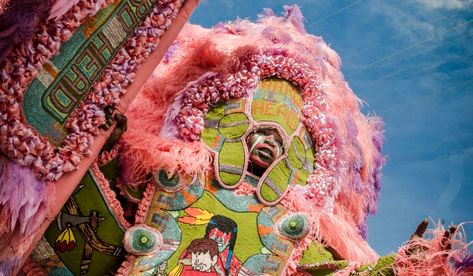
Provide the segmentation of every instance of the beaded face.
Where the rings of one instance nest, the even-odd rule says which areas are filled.
[[[197,81],[192,83],[182,91],[183,97],[180,110],[175,116],[175,122],[180,138],[186,141],[203,141],[215,155],[214,164],[217,181],[223,188],[236,189],[249,177],[248,160],[249,154],[245,138],[254,131],[255,127],[267,126],[278,130],[285,143],[286,150],[278,160],[283,162],[274,161],[257,182],[257,194],[260,201],[267,205],[275,205],[284,197],[287,187],[298,183],[305,187],[303,197],[319,207],[331,207],[337,189],[336,178],[340,173],[340,159],[331,118],[325,115],[327,106],[325,96],[321,91],[317,74],[305,64],[289,57],[271,53],[246,57],[240,61],[241,67],[234,75],[207,74]],[[270,183],[285,183],[280,187],[276,187]],[[277,178],[282,181],[272,181]]]

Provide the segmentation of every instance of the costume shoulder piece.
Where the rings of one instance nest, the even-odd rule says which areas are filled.
[[[2,55],[1,65],[2,87],[1,145],[0,151],[20,166],[32,168],[38,179],[50,181],[57,180],[65,173],[75,170],[83,156],[90,154],[91,139],[98,134],[99,127],[105,123],[106,107],[113,107],[119,103],[121,97],[133,80],[139,67],[156,47],[157,44],[185,1],[107,1],[103,0],[65,1],[58,0],[51,8],[46,1],[29,1],[37,4],[24,4],[11,1],[11,12],[2,15],[5,24],[12,23],[7,33],[21,32],[21,22],[8,22],[22,19],[20,15],[27,16],[25,9],[44,9],[44,14],[37,15],[37,26],[32,24],[33,31],[29,40],[21,41],[13,39],[6,50]]]

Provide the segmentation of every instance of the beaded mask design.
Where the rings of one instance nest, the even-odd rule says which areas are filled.
[[[300,120],[301,115],[302,99],[297,89],[286,81],[278,79],[268,79],[261,82],[254,93],[248,97],[231,101],[213,108],[208,112],[204,120],[205,128],[202,134],[202,139],[214,154],[214,161],[215,175],[218,182],[224,188],[235,189],[245,181],[256,185],[258,199],[266,205],[274,205],[281,200],[287,191],[289,185],[305,185],[308,177],[313,172],[314,154],[313,143],[306,129]]]

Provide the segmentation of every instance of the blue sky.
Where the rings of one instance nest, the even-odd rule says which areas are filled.
[[[293,0],[238,0],[204,0],[197,9],[191,19],[191,23],[210,27],[219,22],[233,20],[237,17],[255,19],[265,6],[280,14],[284,4],[299,4],[306,19],[306,29],[311,33],[323,37],[341,56],[343,64],[342,71],[353,90],[366,103],[363,109],[364,114],[377,114],[385,119],[386,140],[383,152],[389,160],[383,171],[383,185],[377,215],[369,218],[369,242],[381,255],[395,250],[408,239],[418,223],[425,217],[443,221],[447,224],[473,220],[473,0]],[[467,225],[466,229],[473,240],[473,226]]]

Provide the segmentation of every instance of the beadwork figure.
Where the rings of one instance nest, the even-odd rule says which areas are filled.
[[[225,275],[222,269],[221,262],[218,255],[218,245],[216,241],[206,238],[198,239],[192,240],[190,244],[183,253],[179,261],[179,265],[169,273],[171,275],[176,276],[180,275],[180,276],[219,275]],[[219,267],[216,266],[218,262]]]

